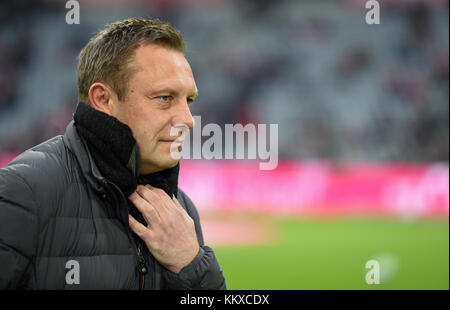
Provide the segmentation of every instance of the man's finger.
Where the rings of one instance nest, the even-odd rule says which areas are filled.
[[[172,201],[174,202],[175,206],[184,211],[185,211],[184,209],[175,196],[173,194]]]
[[[186,218],[188,219],[192,219],[191,217],[179,202],[175,196],[173,196],[172,200],[174,203],[179,212]]]
[[[151,189],[147,187],[143,186],[138,186],[137,193],[150,203],[159,214],[161,219],[162,219],[170,215],[166,212],[170,212],[170,209],[174,207],[171,206],[172,202],[171,203],[170,198],[162,189],[152,187]]]
[[[165,199],[163,198],[168,197],[170,198],[164,190],[160,188],[151,186],[152,185],[148,184],[144,186],[144,188],[150,191],[159,199]]]
[[[134,218],[134,217],[129,214],[128,216],[129,218],[129,225],[133,232],[137,235],[142,239],[144,239],[144,235],[145,236],[148,229],[142,224],[135,219]]]
[[[146,222],[151,226],[157,224],[160,220],[160,216],[158,212],[153,206],[150,202],[143,198],[138,192],[134,192],[129,198],[131,202],[135,205],[138,210],[143,216]]]
[[[170,201],[170,196],[163,190],[159,188],[151,186],[152,185],[147,184],[142,188],[142,192],[148,194],[147,198],[152,199],[154,199],[155,204],[154,205],[157,210],[161,215],[165,212],[170,212],[173,208],[173,201]]]

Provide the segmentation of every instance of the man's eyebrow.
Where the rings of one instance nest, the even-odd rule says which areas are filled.
[[[179,93],[178,91],[172,88],[167,88],[167,87],[165,88],[155,89],[151,89],[146,92],[146,96],[150,96],[155,94],[166,93],[174,95],[178,95]],[[194,91],[187,96],[190,97],[196,98],[198,95],[198,91],[196,90]]]
[[[178,93],[175,89],[169,88],[150,88],[146,93],[147,95],[151,95],[163,93],[174,94],[178,94]]]

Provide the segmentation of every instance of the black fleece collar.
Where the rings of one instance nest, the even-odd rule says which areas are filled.
[[[178,188],[178,183],[179,165],[156,173],[145,175],[138,175],[140,161],[139,154],[139,148],[133,136],[130,128],[115,118],[97,110],[84,103],[80,102],[77,107],[74,117],[74,123],[79,134],[83,137],[96,164],[103,177],[116,184],[127,198],[135,190],[138,184],[146,185],[147,184],[163,189],[170,197],[177,196]]]

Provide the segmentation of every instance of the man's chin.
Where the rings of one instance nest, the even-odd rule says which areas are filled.
[[[169,156],[169,158],[162,160],[157,161],[159,162],[152,162],[152,164],[142,164],[141,170],[141,174],[148,174],[157,172],[161,171],[175,167],[179,162],[179,158],[178,160],[174,159]]]
[[[164,168],[167,169],[175,167],[179,162],[179,160],[172,160],[172,162],[166,166],[168,167]]]

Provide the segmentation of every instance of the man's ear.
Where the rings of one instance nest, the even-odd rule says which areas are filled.
[[[94,82],[96,83],[92,84],[89,90],[89,99],[93,108],[100,111],[112,116],[113,108],[115,93],[109,86],[103,83],[99,82]]]

